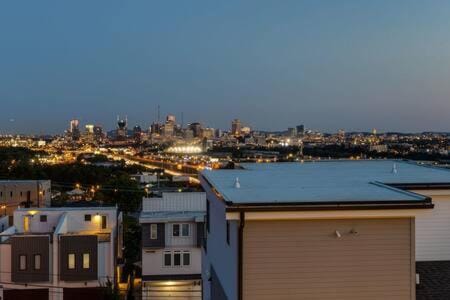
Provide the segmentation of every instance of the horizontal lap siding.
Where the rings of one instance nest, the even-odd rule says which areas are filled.
[[[411,219],[364,220],[324,220],[302,221],[250,221],[246,223],[244,231],[244,299],[381,299],[411,299],[412,270],[411,265]],[[335,230],[341,233],[341,238],[336,237]],[[352,229],[358,233],[351,233]]]

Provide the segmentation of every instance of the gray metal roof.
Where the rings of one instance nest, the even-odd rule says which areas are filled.
[[[139,219],[140,223],[161,222],[189,222],[187,221],[203,222],[204,217],[205,213],[204,211],[159,211],[157,212],[141,212]]]
[[[243,169],[221,170],[206,170],[201,173],[226,200],[238,204],[295,203],[316,203],[339,202],[345,203],[358,202],[380,202],[399,201],[412,202],[426,200],[423,196],[388,186],[385,184],[417,184],[450,183],[450,170],[419,165],[413,162],[386,160],[335,160],[329,161],[294,163],[242,164]],[[235,187],[236,178],[239,178],[240,188]],[[395,164],[397,173],[392,172]]]

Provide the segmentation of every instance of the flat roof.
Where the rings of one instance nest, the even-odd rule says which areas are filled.
[[[422,165],[408,161],[386,160],[332,160],[291,163],[263,163],[241,164],[242,169],[204,170],[201,174],[230,205],[285,204],[370,203],[417,203],[429,200],[427,197],[397,188],[390,185],[417,185],[450,184],[450,170]],[[239,178],[240,188],[235,187],[236,178]],[[396,172],[393,171],[395,165]]]

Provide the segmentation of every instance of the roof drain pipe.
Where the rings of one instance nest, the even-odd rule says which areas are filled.
[[[243,237],[245,222],[245,214],[244,212],[240,212],[240,216],[239,235],[238,256],[238,300],[242,300],[243,298]]]

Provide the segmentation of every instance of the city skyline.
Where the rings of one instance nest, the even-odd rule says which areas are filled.
[[[320,1],[312,2],[286,1],[281,5],[272,1],[211,3],[207,2],[177,3],[138,1],[126,5],[118,1],[83,3],[58,3],[51,0],[25,3],[9,2],[0,5],[0,33],[2,40],[0,51],[0,132],[19,133],[61,133],[67,126],[67,119],[78,118],[83,123],[100,123],[106,128],[114,128],[116,114],[128,115],[132,125],[146,126],[156,119],[156,106],[161,104],[161,114],[184,114],[185,123],[198,121],[215,128],[229,128],[230,119],[238,118],[250,126],[263,130],[281,130],[303,123],[316,130],[334,132],[341,128],[348,131],[366,131],[376,127],[379,131],[419,132],[424,131],[450,131],[447,119],[450,108],[450,87],[447,82],[450,70],[450,49],[445,28],[449,27],[450,2],[421,3],[406,1],[384,1],[373,3]]]

